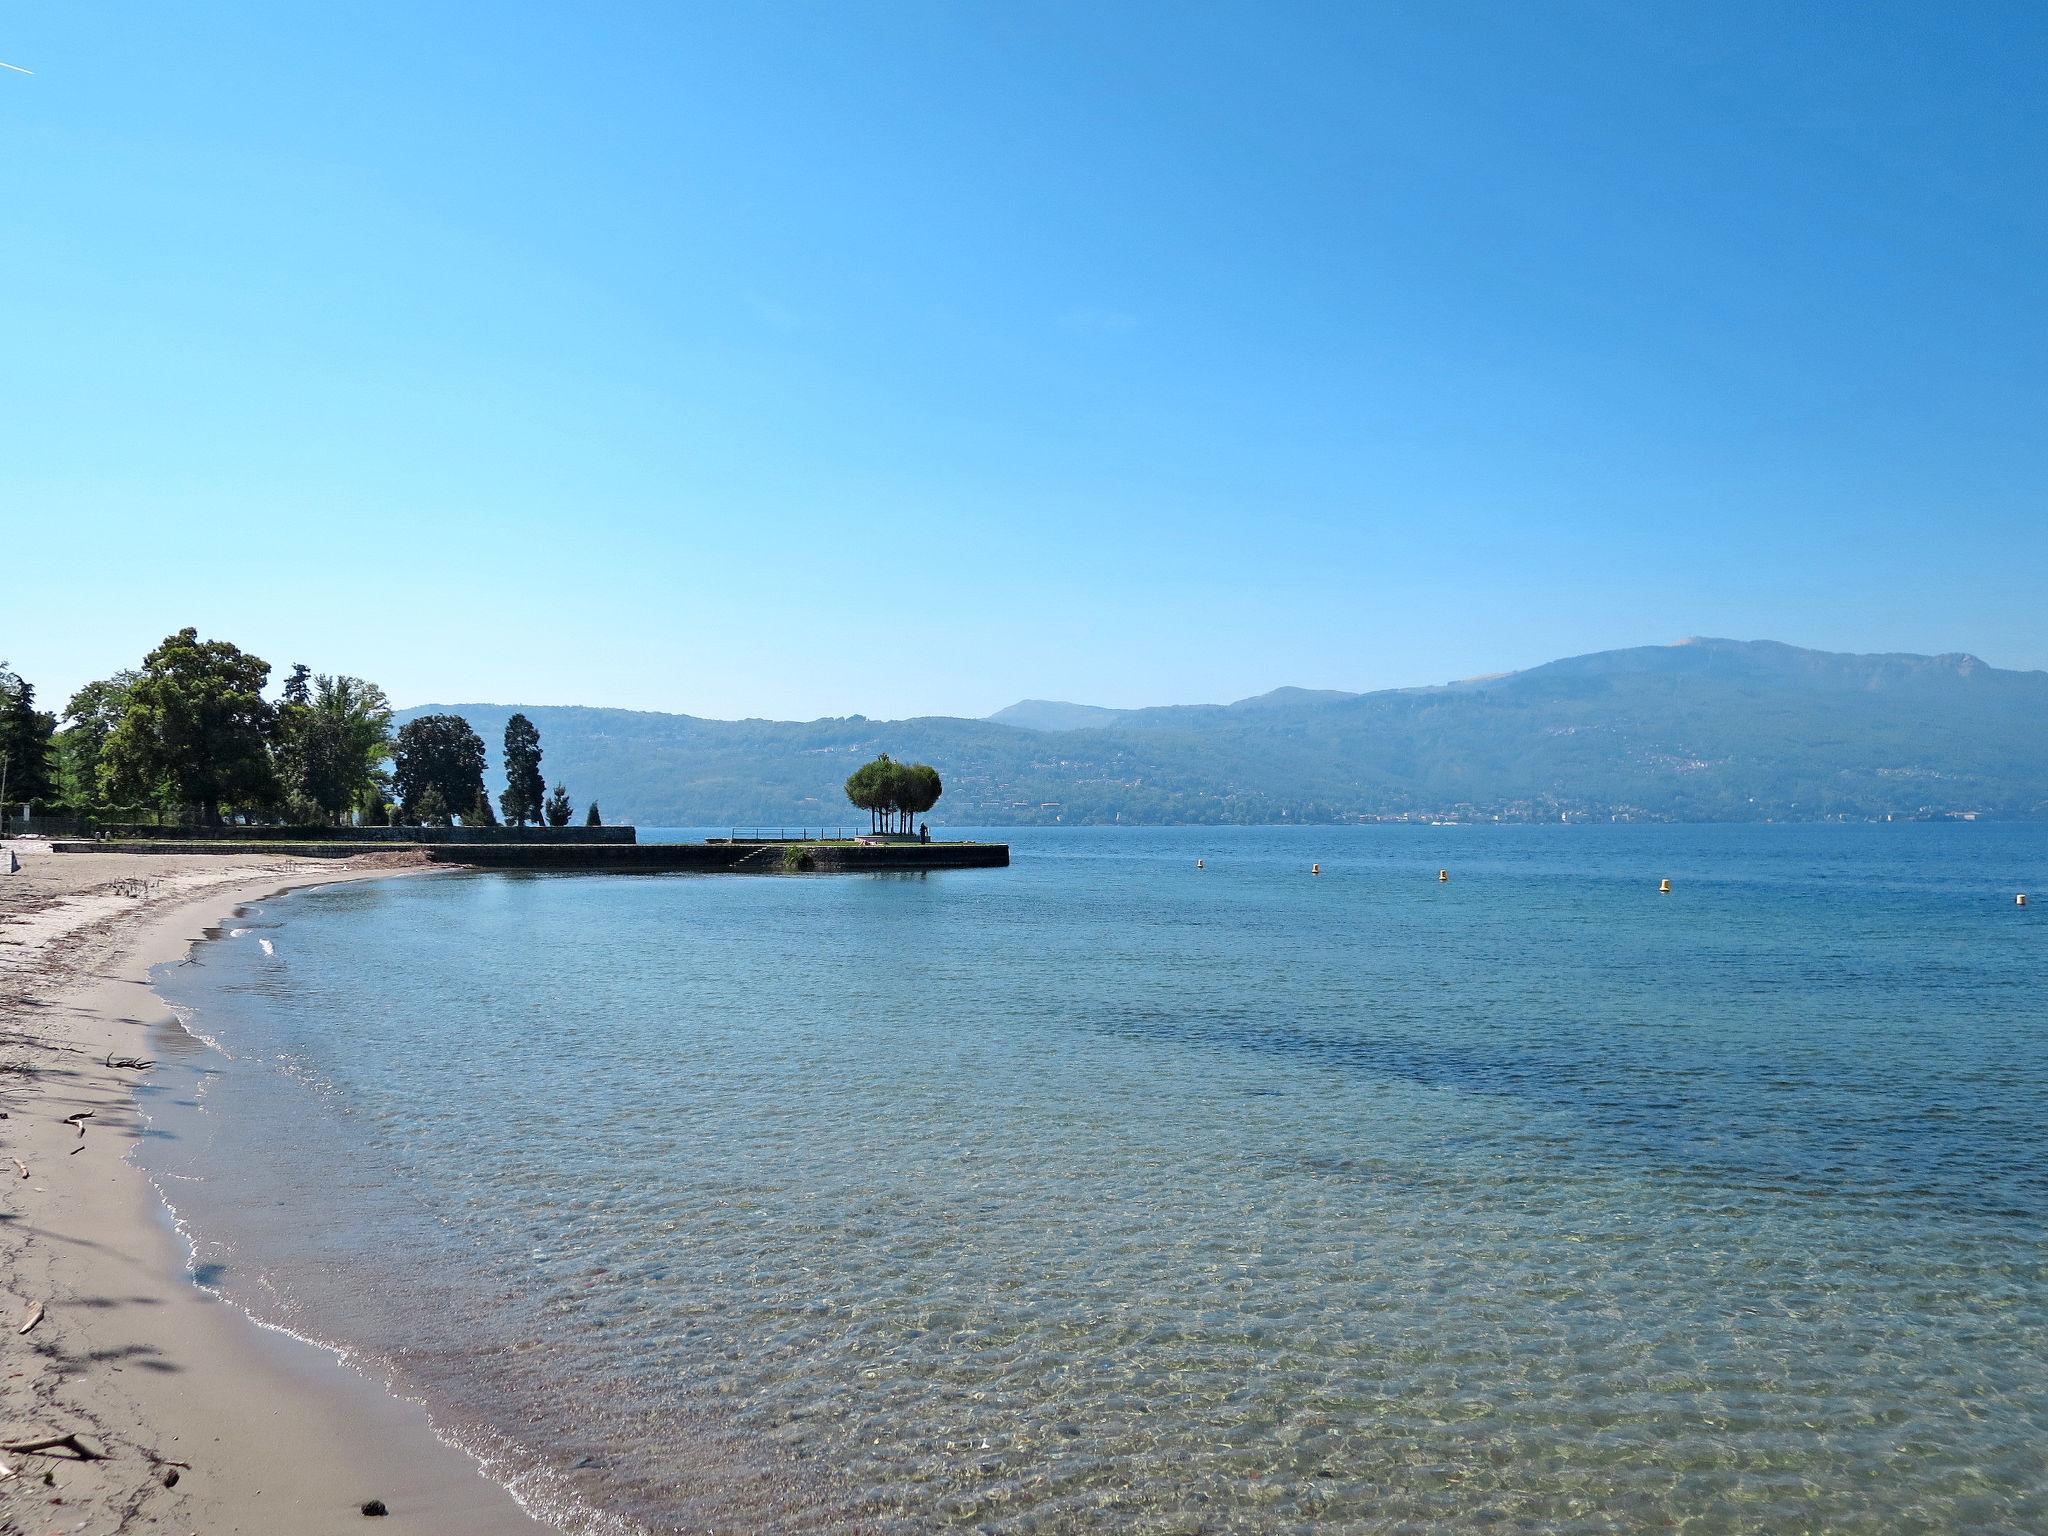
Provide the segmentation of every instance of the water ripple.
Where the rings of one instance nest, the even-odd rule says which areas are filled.
[[[1444,846],[1408,829],[1031,833],[1012,870],[920,880],[432,880],[312,891],[267,906],[291,943],[214,946],[166,983],[234,1058],[168,1059],[152,1089],[150,1160],[192,1195],[180,1210],[230,1293],[380,1359],[574,1530],[626,1516],[651,1530],[1084,1532],[2021,1531],[2048,1529],[2048,1033],[2037,1005],[2042,928],[1989,898],[2048,868],[2048,831],[1984,828],[1464,829],[1454,883],[1436,884]]]

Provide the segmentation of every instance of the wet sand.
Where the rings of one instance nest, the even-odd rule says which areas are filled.
[[[150,1030],[172,1016],[147,985],[151,967],[177,958],[240,905],[297,886],[390,876],[416,866],[417,855],[388,852],[340,862],[254,854],[194,857],[48,853],[40,843],[12,842],[23,870],[0,878],[0,1273],[0,1336],[8,1347],[0,1387],[0,1447],[74,1435],[76,1441],[42,1451],[0,1450],[0,1532],[239,1532],[416,1531],[468,1536],[544,1530],[463,1453],[436,1438],[424,1412],[319,1348],[262,1328],[191,1282],[182,1246],[153,1187],[127,1157],[141,1131],[128,1057],[147,1058]],[[376,1498],[390,1517],[366,1527],[360,1506]]]

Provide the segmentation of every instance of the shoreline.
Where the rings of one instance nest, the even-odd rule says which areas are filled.
[[[382,1500],[392,1529],[480,1536],[547,1531],[470,1453],[440,1438],[424,1409],[334,1351],[262,1323],[194,1280],[175,1210],[129,1153],[143,1133],[134,1072],[107,1060],[147,1056],[150,1031],[178,1019],[150,986],[151,972],[216,934],[241,907],[299,888],[419,872],[416,863],[384,854],[339,864],[261,854],[193,871],[190,860],[45,853],[20,843],[24,871],[0,879],[0,1189],[0,1225],[11,1235],[0,1255],[0,1317],[15,1348],[0,1393],[0,1445],[75,1435],[91,1454],[0,1451],[0,1528],[188,1532],[361,1530],[365,1500]]]

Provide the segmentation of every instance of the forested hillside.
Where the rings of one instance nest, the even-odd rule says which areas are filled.
[[[565,780],[580,799],[600,798],[610,818],[679,825],[851,820],[839,787],[851,769],[881,751],[938,765],[948,786],[934,819],[948,823],[1258,822],[1456,815],[1553,820],[1566,816],[1701,820],[1976,813],[2007,818],[2048,816],[2048,673],[2001,671],[1969,656],[1835,655],[1766,642],[1704,640],[1589,655],[1469,683],[1355,695],[1287,689],[1234,704],[1107,711],[1035,700],[990,719],[727,721],[586,707],[457,704],[422,706],[400,717],[446,709],[466,716],[494,749],[515,708],[541,727],[547,781]]]

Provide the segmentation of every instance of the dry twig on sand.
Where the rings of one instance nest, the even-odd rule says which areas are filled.
[[[22,1454],[53,1455],[60,1451],[69,1452],[72,1459],[87,1461],[104,1459],[101,1454],[90,1447],[75,1433],[69,1432],[59,1435],[15,1442],[0,1443],[0,1451]]]
[[[35,1328],[45,1315],[44,1303],[39,1300],[30,1305],[23,1321],[17,1329],[18,1335],[25,1335]]]

